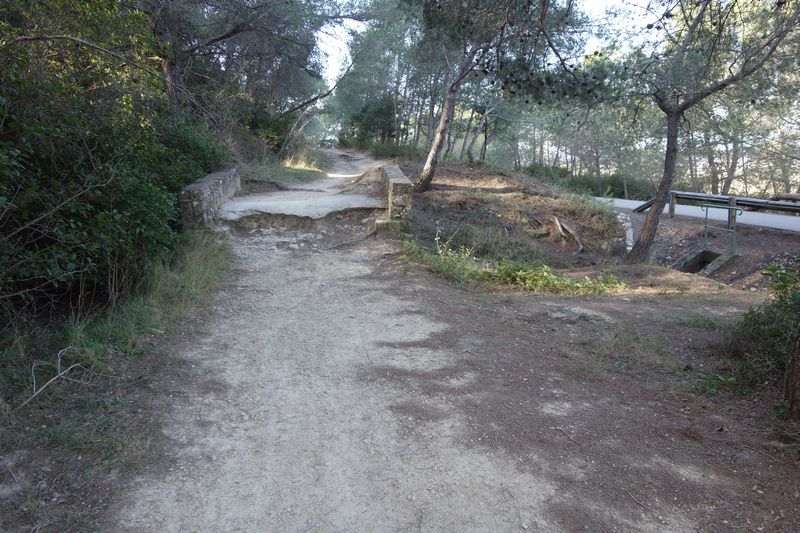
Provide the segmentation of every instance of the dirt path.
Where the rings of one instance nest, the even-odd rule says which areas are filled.
[[[235,221],[248,216],[263,214],[278,214],[319,219],[341,210],[364,208],[381,208],[384,200],[361,193],[347,192],[348,186],[362,175],[379,167],[380,163],[357,152],[333,149],[326,152],[331,162],[331,168],[327,169],[326,179],[281,191],[264,194],[255,194],[238,197],[226,203],[223,212],[223,218],[228,221]]]
[[[179,343],[179,355],[193,366],[191,379],[175,387],[164,425],[170,444],[165,460],[121,494],[107,531],[154,532],[325,532],[792,531],[800,496],[784,461],[771,459],[752,445],[752,417],[720,412],[703,399],[685,398],[626,375],[609,376],[587,361],[587,330],[599,337],[628,312],[626,302],[600,298],[585,302],[464,291],[412,270],[396,259],[393,245],[377,240],[363,240],[365,211],[353,211],[316,221],[289,217],[265,218],[234,232],[235,270],[218,295],[202,336]],[[635,314],[651,321],[657,299],[640,302]],[[723,306],[709,302],[706,313],[724,312]]]

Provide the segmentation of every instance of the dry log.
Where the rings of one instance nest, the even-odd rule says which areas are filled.
[[[584,246],[577,232],[571,227],[560,221],[561,226],[567,233],[571,235],[576,242],[577,246],[576,254],[580,254],[584,250]]]
[[[553,215],[551,215],[556,233],[560,238],[565,239],[566,237],[563,227],[557,216]]]
[[[575,240],[577,247],[576,254],[580,253],[584,250],[584,246],[577,232],[569,226],[561,221],[554,214],[552,217],[556,228],[559,234],[562,238],[566,238],[567,234]]]

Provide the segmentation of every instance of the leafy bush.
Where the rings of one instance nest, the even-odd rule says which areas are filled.
[[[421,159],[426,155],[423,151],[416,147],[408,145],[398,145],[390,143],[373,143],[367,147],[372,156],[382,159],[400,158],[405,159]]]
[[[570,173],[568,169],[563,167],[557,167],[546,165],[541,165],[537,163],[533,163],[524,169],[525,172],[532,177],[540,179],[548,179],[550,180],[570,177]]]
[[[649,181],[642,179],[632,179],[616,173],[597,176],[587,175],[578,176],[572,175],[568,169],[561,167],[552,167],[534,164],[525,169],[526,173],[531,176],[553,184],[575,193],[593,196],[603,196],[644,200],[651,198],[655,193],[655,187]]]
[[[773,266],[765,272],[771,279],[772,298],[767,302],[750,310],[735,327],[731,341],[731,352],[738,357],[737,378],[742,385],[751,386],[780,377],[785,370],[795,341],[800,335],[800,264],[788,268]]]
[[[168,253],[173,247],[176,234],[177,193],[183,186],[220,165],[225,153],[204,128],[184,121],[170,122],[158,130],[136,126],[136,117],[124,122],[109,120],[110,124],[95,117],[91,122],[65,126],[63,132],[55,133],[45,125],[33,123],[23,134],[28,148],[23,156],[15,149],[0,149],[2,164],[14,163],[13,180],[7,173],[0,180],[3,216],[0,220],[0,298],[18,304],[42,301],[52,302],[71,295],[92,300],[114,299],[132,288],[143,276],[146,262]],[[90,160],[75,144],[73,137],[82,137],[96,147]],[[118,145],[112,139],[129,139]],[[72,131],[72,127],[83,129],[80,133]]]

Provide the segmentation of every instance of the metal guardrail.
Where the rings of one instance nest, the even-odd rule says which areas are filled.
[[[712,203],[704,203],[699,206],[704,212],[704,246],[707,250],[709,246],[709,229],[714,228],[730,233],[729,255],[736,256],[738,251],[737,246],[736,225],[737,217],[743,213],[742,209],[736,206],[714,204]],[[726,227],[716,226],[709,225],[709,209],[723,209],[728,210],[728,223]]]
[[[767,210],[794,213],[800,215],[800,204],[794,202],[732,196],[726,195],[719,195],[682,191],[669,191],[669,215],[674,218],[675,208],[678,203],[697,203],[742,208],[750,210]],[[655,201],[654,197],[633,210],[640,213],[652,207]],[[731,221],[731,211],[729,211],[729,226]]]

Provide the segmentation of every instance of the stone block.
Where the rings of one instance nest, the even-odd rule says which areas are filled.
[[[224,202],[238,193],[241,188],[241,179],[237,167],[228,170],[211,174],[190,184],[181,191],[179,198],[182,222],[186,227],[213,226],[219,217]]]
[[[383,177],[386,189],[387,199],[387,220],[402,218],[410,211],[412,206],[413,192],[413,184],[397,165],[387,165],[382,168]]]

